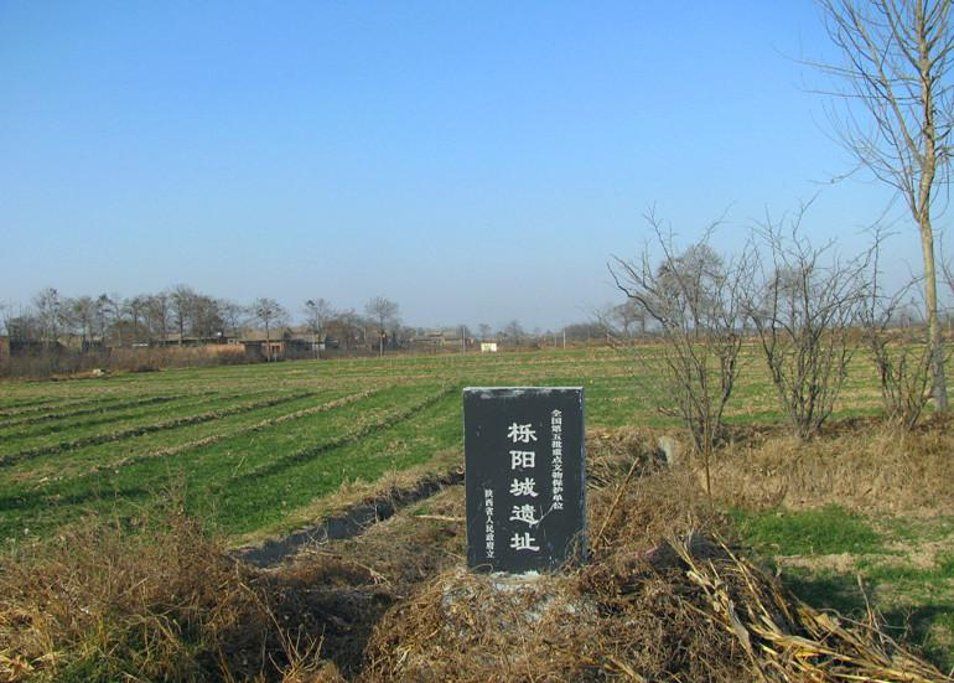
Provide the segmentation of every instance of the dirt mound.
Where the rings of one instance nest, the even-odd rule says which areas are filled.
[[[523,581],[450,570],[427,584],[411,599],[394,608],[376,627],[367,653],[366,681],[566,681],[620,679],[626,680],[793,681],[816,680],[943,681],[948,679],[924,662],[901,649],[872,623],[851,625],[807,607],[785,591],[777,582],[724,546],[693,534],[638,556],[618,554],[566,576],[545,576]]]

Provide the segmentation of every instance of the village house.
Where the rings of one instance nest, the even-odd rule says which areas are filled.
[[[221,332],[211,337],[203,337],[188,335],[179,335],[179,333],[170,333],[152,343],[155,345],[165,347],[177,346],[196,347],[212,344],[219,344],[226,343],[227,339]]]
[[[296,330],[289,327],[283,327],[274,330],[270,330],[267,336],[265,330],[249,330],[240,340],[248,358],[259,360],[277,360],[313,358],[323,345],[323,340],[313,337],[310,331]]]
[[[473,345],[473,339],[461,337],[461,329],[456,327],[437,330],[431,330],[413,337],[408,342],[409,350],[425,351],[430,350],[434,351],[443,350],[459,351],[463,348],[468,348]]]

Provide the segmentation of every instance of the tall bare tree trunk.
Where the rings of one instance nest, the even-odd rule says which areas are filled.
[[[931,63],[937,57],[932,54],[932,47],[925,20],[923,0],[916,4],[918,56],[918,71],[920,79],[921,101],[923,109],[923,128],[921,133],[924,144],[922,160],[922,173],[919,180],[917,213],[923,254],[925,283],[925,303],[931,352],[932,390],[936,411],[947,411],[948,403],[944,362],[944,347],[938,312],[934,240],[931,213],[932,190],[937,172],[937,131],[935,121],[936,102],[934,98],[936,86]]]
[[[924,292],[928,326],[929,342],[931,349],[932,393],[936,410],[943,411],[948,410],[948,401],[944,363],[945,359],[943,336],[940,324],[938,312],[935,260],[933,232],[929,220],[926,227],[922,223],[921,230],[921,239],[925,272]]]

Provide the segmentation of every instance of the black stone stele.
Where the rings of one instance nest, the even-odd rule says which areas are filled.
[[[582,387],[539,388],[466,388],[463,393],[468,554],[468,566],[479,571],[518,573],[553,570],[585,558],[585,496],[584,407]]]

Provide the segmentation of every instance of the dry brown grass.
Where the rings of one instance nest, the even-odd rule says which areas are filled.
[[[695,472],[688,468],[663,469],[653,450],[657,433],[628,431],[600,435],[589,444],[594,485],[590,492],[589,528],[595,537],[589,565],[566,574],[523,581],[469,573],[456,566],[446,566],[436,577],[422,582],[409,599],[397,603],[376,627],[367,650],[367,663],[359,678],[364,681],[569,681],[588,680],[831,681],[839,680],[944,681],[943,675],[887,638],[874,618],[867,624],[851,624],[814,610],[794,598],[779,583],[729,547],[708,541],[697,529],[716,535],[727,530],[726,522],[704,497]],[[635,458],[640,477],[626,478]],[[453,507],[441,510],[449,519],[462,510]]]
[[[781,505],[795,509],[837,504],[854,510],[934,516],[954,513],[954,489],[952,485],[951,464],[954,451],[954,425],[948,420],[936,419],[911,432],[873,420],[848,421],[831,427],[823,438],[801,442],[777,432],[759,433],[749,430],[719,455],[713,469],[714,495],[723,503],[739,507],[763,508]]]
[[[598,558],[607,553],[612,554],[624,547],[634,550],[646,550],[658,544],[663,538],[687,533],[694,528],[722,529],[724,520],[708,503],[697,482],[695,473],[688,467],[666,468],[656,447],[660,432],[653,430],[637,430],[629,429],[597,434],[588,444],[588,523],[592,553]],[[626,479],[635,464],[634,476]]]
[[[364,568],[330,558],[290,573],[256,572],[233,561],[221,545],[208,539],[193,522],[171,511],[154,528],[134,531],[117,527],[91,526],[1,561],[0,579],[0,681],[39,680],[309,680],[332,680],[338,668],[321,656],[331,647],[340,657],[360,658],[360,649],[349,653],[353,626],[372,613],[376,601],[382,608],[390,604],[388,596],[380,599],[372,588],[358,592],[355,587],[373,586],[375,581]]]
[[[502,588],[494,578],[453,571],[430,583],[412,599],[387,616],[376,631],[364,680],[473,681],[572,681],[619,677],[626,674],[651,677],[676,670],[699,681],[723,673],[744,681],[746,668],[738,666],[732,638],[718,628],[691,629],[696,616],[681,603],[665,577],[651,576],[640,582],[639,592],[624,591],[624,578],[602,565],[594,565],[580,575],[545,577],[518,587]]]
[[[845,624],[801,604],[774,580],[726,546],[715,544],[693,530],[702,528],[714,535],[726,529],[725,521],[707,502],[690,468],[663,469],[657,462],[654,432],[603,433],[589,443],[594,485],[590,492],[589,528],[595,537],[589,565],[566,574],[522,580],[471,574],[454,565],[445,565],[435,577],[421,582],[408,599],[398,602],[376,626],[367,651],[367,663],[359,678],[364,681],[568,681],[589,680],[778,681],[872,679],[891,681],[945,680],[940,673],[887,639],[876,624]],[[461,498],[433,511],[449,519],[461,513]],[[626,478],[634,459],[641,476]]]
[[[502,590],[499,579],[462,571],[460,561],[448,567],[388,613],[374,631],[361,680],[482,681],[569,681],[628,677],[638,671],[649,678],[669,672],[682,672],[690,680],[744,680],[733,640],[716,623],[702,623],[673,590],[669,567],[655,572],[651,560],[665,557],[658,547],[660,535],[686,532],[708,516],[688,473],[661,471],[636,479],[618,488],[630,465],[623,454],[639,441],[630,435],[608,444],[611,450],[592,454],[597,470],[621,472],[614,487],[607,478],[603,487],[591,491],[589,529],[599,529],[608,514],[612,516],[586,567],[565,575],[546,576],[525,583],[508,581]],[[461,512],[463,507],[439,509],[444,513]],[[641,449],[648,468],[651,452]]]
[[[110,350],[84,353],[70,349],[59,353],[6,357],[0,364],[0,377],[43,379],[75,379],[102,377],[100,371],[151,372],[168,367],[193,367],[240,364],[252,362],[246,355],[242,346],[217,344],[195,347],[131,348],[114,348]]]

